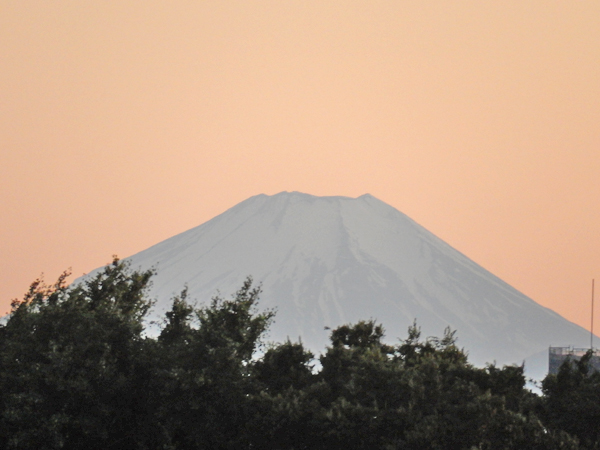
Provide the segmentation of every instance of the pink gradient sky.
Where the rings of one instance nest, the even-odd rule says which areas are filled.
[[[326,1],[91,1],[4,0],[0,1],[0,311],[7,312],[11,298],[19,297],[42,271],[50,282],[69,266],[77,276],[109,261],[113,253],[125,257],[207,220],[254,194],[296,190],[318,195],[358,196],[367,192],[396,207],[459,250],[530,297],[584,327],[589,327],[591,279],[600,276],[600,1]]]

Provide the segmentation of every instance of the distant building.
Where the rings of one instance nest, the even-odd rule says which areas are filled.
[[[581,357],[585,355],[589,349],[585,348],[561,347],[549,347],[549,374],[554,374],[558,373],[559,368],[565,360],[577,361],[581,359]],[[596,348],[590,361],[590,365],[596,370],[600,371],[600,350]]]

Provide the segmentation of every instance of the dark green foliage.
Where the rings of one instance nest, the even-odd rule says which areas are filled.
[[[364,449],[497,449],[532,449],[577,448],[576,441],[564,433],[548,431],[535,416],[521,407],[532,394],[524,389],[523,367],[508,366],[501,369],[491,366],[481,369],[468,364],[466,356],[455,344],[454,334],[448,329],[442,339],[421,340],[418,327],[411,327],[408,339],[394,347],[382,343],[383,329],[373,322],[360,322],[355,325],[345,325],[333,331],[331,337],[332,344],[320,359],[322,370],[311,378],[312,382],[301,390],[291,386],[286,390],[269,391],[265,388],[256,399],[256,409],[262,413],[248,422],[253,435],[251,440],[259,448],[293,449],[336,449],[341,448]],[[298,366],[299,359],[289,359],[288,367]],[[290,351],[290,342],[284,345]]]
[[[455,333],[447,329],[442,338],[422,339],[416,324],[409,328],[407,339],[394,346],[383,343],[384,329],[371,320],[342,326],[331,332],[331,344],[319,358],[320,367],[301,343],[286,342],[263,349],[261,339],[274,314],[256,310],[260,288],[253,288],[250,277],[230,301],[216,296],[209,304],[199,308],[189,305],[185,288],[173,301],[158,338],[144,335],[144,317],[151,305],[145,294],[152,272],[130,272],[125,264],[116,260],[83,286],[67,288],[64,275],[50,288],[37,280],[22,301],[15,301],[8,323],[0,328],[0,449],[273,449],[286,450],[309,449],[599,449],[600,399],[600,374],[589,372],[585,357],[578,365],[563,365],[558,375],[544,379],[542,398],[524,389],[523,367],[515,366],[477,368],[469,364],[466,354],[456,346]]]
[[[313,359],[313,354],[303,348],[302,343],[293,343],[288,340],[283,344],[269,349],[260,360],[256,361],[253,367],[253,374],[256,381],[260,386],[261,389],[272,394],[278,394],[290,389],[303,389],[309,385],[314,377],[312,373],[313,366],[311,362]]]
[[[540,414],[550,428],[563,430],[579,438],[583,449],[600,449],[600,372],[592,369],[589,364],[593,352],[589,351],[578,362],[564,361],[556,375],[548,375],[542,383],[543,395],[540,407]]]
[[[158,339],[158,352],[161,356],[153,382],[153,405],[159,412],[156,416],[168,444],[176,448],[238,448],[243,438],[238,431],[245,426],[246,405],[253,381],[250,375],[251,359],[272,317],[272,312],[258,313],[255,306],[261,289],[252,287],[252,281],[249,277],[231,301],[216,296],[208,306],[195,310],[186,303],[185,292],[174,300],[172,309],[167,314],[167,323]]]
[[[546,433],[541,423],[534,418],[523,414],[519,407],[521,399],[526,396],[521,368],[511,367],[478,369],[468,364],[465,354],[455,346],[454,334],[447,329],[443,338],[422,341],[417,326],[410,327],[408,338],[395,348],[382,344],[383,330],[371,322],[362,322],[353,327],[342,327],[332,333],[332,345],[321,359],[323,381],[329,386],[327,403],[323,404],[330,426],[323,438],[327,443],[326,448],[411,448],[434,449],[507,448],[527,448],[536,449],[557,448],[558,440]]]
[[[133,449],[134,443],[130,433],[131,425],[135,425],[141,413],[138,409],[138,396],[143,395],[135,381],[143,369],[136,362],[143,350],[144,340],[141,335],[143,329],[141,320],[151,304],[143,296],[152,272],[128,274],[123,263],[116,261],[84,285],[70,290],[64,285],[65,273],[54,287],[47,287],[39,280],[34,282],[22,302],[13,302],[12,314],[0,336],[0,390],[2,397],[2,448],[106,448],[106,443],[119,441]]]

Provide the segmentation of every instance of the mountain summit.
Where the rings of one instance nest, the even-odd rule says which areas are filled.
[[[237,291],[248,274],[262,284],[261,308],[276,308],[277,314],[269,336],[271,340],[299,339],[315,352],[322,351],[329,340],[326,327],[333,328],[342,324],[372,318],[385,325],[388,342],[395,342],[398,337],[405,337],[408,326],[416,319],[424,335],[441,336],[447,325],[457,331],[458,345],[465,348],[476,365],[494,361],[501,363],[519,363],[534,354],[544,355],[549,345],[569,345],[584,346],[589,340],[589,332],[541,306],[492,274],[394,208],[368,194],[356,198],[340,197],[318,197],[296,192],[283,192],[272,196],[260,195],[249,198],[204,224],[166,240],[128,258],[134,269],[155,267],[159,273],[154,277],[151,295],[157,299],[155,315],[170,307],[170,299],[187,284],[189,298],[207,301],[219,291],[225,296]],[[538,357],[537,367],[526,367],[534,375],[545,369],[546,359]]]

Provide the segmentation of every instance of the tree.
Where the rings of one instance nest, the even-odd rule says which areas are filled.
[[[67,288],[65,280],[69,273],[63,274],[55,285],[48,287],[40,279],[34,282],[22,301],[14,301],[9,320],[0,333],[0,376],[2,439],[0,447],[48,449],[61,448],[88,449],[105,448],[116,443],[125,448],[136,448],[135,424],[144,415],[138,408],[138,397],[143,394],[143,387],[136,382],[140,371],[144,370],[138,363],[137,358],[144,344],[142,320],[151,304],[144,296],[152,273],[148,271],[129,273],[126,264],[114,259],[113,263],[88,281],[78,286]]]
[[[469,365],[466,354],[455,345],[455,333],[448,328],[441,339],[433,338],[422,340],[416,324],[409,328],[408,338],[394,348],[382,343],[383,329],[372,322],[360,322],[353,326],[345,326],[333,331],[331,336],[332,344],[321,359],[323,369],[320,375],[330,389],[329,404],[321,403],[326,411],[327,431],[319,431],[328,448],[350,447],[354,448],[485,449],[533,449],[576,448],[576,442],[564,433],[549,433],[537,418],[521,409],[521,402],[527,395],[524,385],[523,368],[514,366],[477,368]]]
[[[167,314],[167,322],[158,339],[157,351],[158,359],[156,363],[157,371],[153,380],[155,397],[152,402],[158,412],[156,418],[168,443],[174,447],[188,449],[239,448],[244,438],[242,433],[248,413],[247,408],[249,394],[254,390],[251,376],[252,358],[261,344],[261,337],[274,316],[272,311],[258,312],[257,307],[261,287],[253,288],[250,276],[232,299],[226,300],[218,296],[213,298],[209,305],[194,310],[186,301],[186,291],[174,299],[172,308]]]
[[[266,352],[263,357],[254,363],[252,369],[252,374],[260,389],[271,393],[278,394],[284,392],[290,388],[300,390],[310,385],[314,376],[312,372],[314,366],[312,363],[314,356],[311,352],[305,350],[301,342],[293,343],[288,339],[285,343],[269,348]]]
[[[252,448],[270,448],[281,449],[318,448],[314,446],[307,447],[303,444],[307,438],[314,440],[318,423],[319,405],[310,397],[316,376],[313,372],[313,354],[305,349],[301,342],[293,343],[288,340],[281,344],[271,346],[262,357],[253,363],[252,368],[253,388],[249,400],[246,417],[245,432],[247,444]]]
[[[341,326],[331,332],[331,344],[319,358],[321,371],[315,372],[313,356],[301,343],[286,342],[263,349],[262,338],[275,313],[257,310],[260,292],[249,277],[230,300],[217,296],[208,304],[197,308],[187,301],[187,288],[174,298],[158,338],[144,335],[144,318],[152,304],[146,295],[152,271],[131,272],[126,264],[116,259],[102,271],[79,286],[66,286],[67,272],[51,287],[36,279],[22,300],[14,302],[8,323],[0,328],[0,449],[216,449],[271,448],[281,450],[349,448],[356,449],[577,449],[579,437],[584,449],[598,448],[600,374],[588,371],[589,354],[576,365],[565,364],[556,376],[548,376],[543,383],[544,397],[538,398],[524,388],[523,366],[472,367],[465,352],[456,346],[455,333],[447,328],[442,338],[422,338],[416,323],[408,329],[408,338],[394,346],[383,343],[384,328],[371,320]]]
[[[567,359],[560,367],[557,374],[548,374],[541,384],[544,396],[541,400],[540,414],[551,429],[563,430],[579,438],[583,449],[600,449],[600,372],[591,368],[590,359],[594,356],[591,349],[580,360],[575,362]]]

